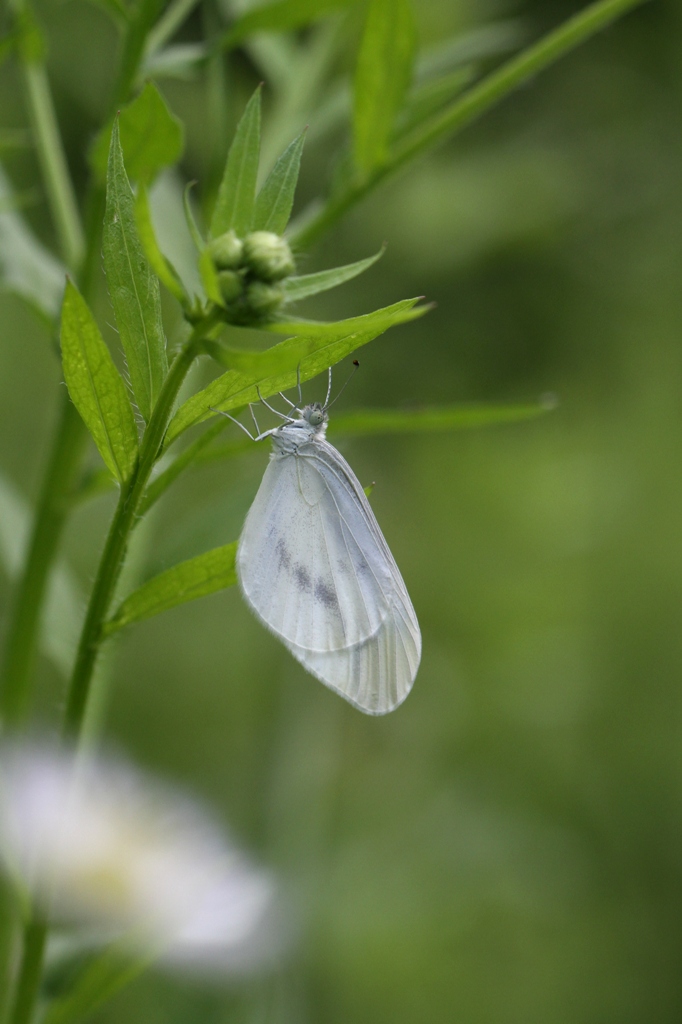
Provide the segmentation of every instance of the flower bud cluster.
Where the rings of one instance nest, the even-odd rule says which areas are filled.
[[[220,291],[226,308],[226,318],[229,322],[247,325],[267,321],[284,303],[284,293],[280,282],[295,272],[295,263],[290,247],[284,238],[269,231],[254,231],[241,239],[231,230],[209,242],[209,251],[216,269]]]

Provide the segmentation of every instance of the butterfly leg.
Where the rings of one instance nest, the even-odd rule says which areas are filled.
[[[291,417],[285,414],[281,413],[273,407],[266,401],[261,397],[260,390],[257,385],[256,389],[260,401],[267,409],[280,418],[288,422],[292,421]]]
[[[256,441],[258,438],[251,433],[240,421],[228,413],[213,407],[209,407],[212,412],[226,417],[238,426],[252,441]],[[257,423],[256,426],[258,433],[260,433]]]
[[[249,404],[249,409],[256,431],[256,435],[258,436],[262,433],[256,419],[256,418],[252,403]]]
[[[279,392],[279,396],[289,405],[291,409],[294,409],[298,411],[298,406],[296,405],[288,399],[286,395],[285,395],[281,392]]]

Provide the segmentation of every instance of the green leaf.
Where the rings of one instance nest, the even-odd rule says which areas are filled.
[[[193,241],[199,253],[203,252],[206,246],[205,241],[197,224],[191,204],[190,197],[192,188],[196,182],[188,182],[183,193],[183,203],[186,221]]]
[[[256,200],[253,219],[253,229],[270,231],[279,235],[283,234],[289,220],[293,204],[295,190],[299,174],[301,157],[306,131],[304,130],[287,148],[277,161],[260,191]]]
[[[219,306],[224,306],[224,301],[221,292],[217,272],[208,248],[204,248],[200,255],[199,262],[199,268],[201,279],[207,298]]]
[[[129,370],[133,391],[141,413],[148,420],[168,369],[160,303],[159,285],[146,260],[135,228],[134,197],[124,167],[117,122],[112,132],[107,179],[107,194],[103,238],[103,256],[108,288]]]
[[[297,338],[296,343],[285,349],[279,344],[263,351],[258,351],[232,348],[215,341],[208,340],[205,344],[206,351],[218,362],[228,368],[250,376],[255,380],[260,380],[296,369],[303,358],[317,348],[317,340],[321,335],[319,330],[315,338]]]
[[[331,417],[328,427],[328,435],[343,436],[422,433],[469,429],[531,420],[556,408],[556,399],[549,396],[537,403],[524,405],[465,404],[410,410],[380,409],[354,410],[346,414],[336,414]],[[158,477],[159,491],[157,498],[189,464],[201,465],[234,457],[254,447],[252,442],[236,440],[209,447],[209,443],[219,434],[222,427],[220,423],[211,427],[179,455],[166,472],[170,474],[168,481],[163,480],[165,473]],[[174,473],[175,462],[182,463]]]
[[[522,84],[528,81],[631,9],[641,5],[647,0],[597,0],[478,82],[442,111],[399,142],[390,155],[390,160],[359,180],[351,178],[316,212],[302,222],[291,238],[292,243],[303,250],[309,248],[318,237],[382,182],[405,165],[453,136],[494,106]]]
[[[61,304],[66,276],[66,269],[36,238],[20,214],[14,209],[15,199],[9,180],[0,167],[0,286],[24,299],[42,316],[51,321],[57,317]]]
[[[251,229],[253,216],[260,149],[261,91],[260,85],[251,98],[238,125],[230,148],[213,215],[210,232],[214,238],[233,228],[241,238]]]
[[[104,627],[105,634],[109,635],[132,623],[154,616],[166,610],[234,585],[236,581],[235,560],[237,543],[233,542],[181,563],[151,579],[125,599]]]
[[[175,164],[181,156],[184,146],[184,132],[182,124],[171,112],[154,84],[149,81],[138,96],[122,110],[119,116],[120,139],[128,175],[133,180],[150,183],[163,167]],[[91,164],[100,180],[105,180],[113,123],[109,123],[99,134],[91,150],[90,157]]]
[[[357,0],[276,0],[276,2],[263,5],[248,11],[237,20],[219,42],[222,49],[232,49],[239,45],[246,39],[255,34],[263,32],[281,32],[300,28],[336,11],[351,6]]]
[[[416,34],[410,0],[370,0],[358,58],[354,87],[354,154],[356,166],[365,174],[386,162],[395,120],[410,82],[416,47]]]
[[[354,263],[307,275],[295,276],[288,277],[281,283],[284,290],[286,303],[292,303],[334,288],[360,275],[380,259],[385,251],[385,245],[379,252],[372,256]]]
[[[155,234],[147,192],[144,185],[140,183],[135,201],[135,219],[138,235],[148,261],[152,269],[158,278],[183,306],[187,304],[188,298],[184,287],[174,267],[161,251]]]
[[[412,91],[398,117],[396,124],[396,135],[401,135],[416,128],[419,124],[438,112],[445,104],[450,102],[469,85],[474,74],[473,68],[470,66],[457,69],[439,78],[427,81]]]
[[[419,298],[402,301],[364,316],[338,322],[336,335],[327,330],[316,339],[311,339],[310,353],[300,360],[300,381],[307,381],[386,331],[389,327],[412,320],[424,314],[429,307],[415,307]],[[251,374],[230,371],[215,380],[206,388],[186,401],[175,414],[168,428],[165,444],[169,444],[187,428],[212,416],[212,409],[227,411],[258,401],[257,384],[263,398],[296,386],[297,373],[294,369],[259,380]],[[278,351],[286,353],[299,348],[300,338],[289,338],[273,348],[272,353]]]
[[[125,387],[88,305],[72,283],[67,281],[62,310],[60,335],[64,376],[72,400],[91,434],[106,465],[120,482],[126,482],[136,463],[138,452],[138,437],[133,413]]]
[[[398,434],[445,431],[456,429],[468,429],[527,420],[547,413],[553,407],[548,401],[534,404],[517,405],[475,404],[456,404],[449,406],[406,410],[384,409],[361,409],[332,417],[329,424],[329,432],[333,434],[357,435]]]

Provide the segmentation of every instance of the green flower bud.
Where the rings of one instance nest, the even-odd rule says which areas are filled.
[[[285,239],[271,232],[263,231],[256,231],[246,236],[244,243],[243,256],[244,262],[258,279],[269,282],[275,282],[295,272],[295,264],[291,250]]]
[[[243,243],[232,229],[210,241],[208,248],[216,268],[229,270],[238,268],[241,264],[243,251]]]
[[[246,304],[249,310],[259,318],[264,318],[273,313],[281,306],[284,298],[283,290],[278,285],[269,285],[259,281],[253,281],[248,286],[246,294]]]
[[[237,273],[231,270],[222,270],[217,274],[221,294],[225,302],[228,303],[235,301],[242,293],[243,289],[243,281],[241,276]]]

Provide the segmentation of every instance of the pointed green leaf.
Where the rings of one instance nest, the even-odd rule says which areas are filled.
[[[163,167],[175,164],[182,154],[184,143],[184,132],[182,124],[169,109],[155,85],[149,81],[138,96],[129,104],[123,108],[119,116],[120,141],[124,156],[127,173],[132,180],[150,183]],[[105,180],[113,124],[109,122],[99,134],[90,152],[91,165],[100,179]]]
[[[107,467],[122,483],[128,479],[136,463],[138,451],[138,440],[134,417],[124,383],[118,372],[89,307],[72,283],[68,280],[63,302],[61,324],[61,340],[63,371],[70,396],[92,436]]]
[[[250,36],[262,32],[280,32],[300,28],[336,11],[352,5],[357,0],[275,0],[275,2],[267,3],[247,12],[238,18],[219,43],[221,47],[227,49],[234,48]]]
[[[250,374],[231,370],[215,380],[206,388],[186,401],[175,414],[168,428],[165,444],[169,444],[187,428],[212,416],[214,410],[229,411],[259,400],[257,385],[263,398],[295,386],[297,381],[297,371],[293,369],[259,380]],[[305,381],[314,377],[383,333],[390,327],[420,317],[429,307],[416,307],[419,298],[403,301],[361,317],[339,322],[337,335],[332,335],[328,332],[316,339],[310,339],[310,352],[300,360],[300,380]],[[300,338],[291,338],[282,342],[271,351],[287,353],[300,347]]]
[[[151,579],[125,599],[105,626],[105,634],[109,635],[132,623],[154,616],[166,610],[234,585],[236,581],[235,560],[237,543],[233,542],[181,563]]]
[[[416,47],[416,37],[413,13],[410,0],[369,0],[367,15],[358,57],[354,87],[354,156],[357,167],[367,174],[386,161],[395,120],[410,82]]]
[[[216,237],[232,228],[241,237],[251,229],[253,215],[260,149],[261,91],[260,85],[250,100],[238,125],[227,159],[211,224],[211,236]]]
[[[331,417],[329,431],[333,434],[356,435],[397,434],[445,431],[456,429],[466,429],[524,421],[547,413],[553,406],[546,401],[533,404],[518,405],[472,404],[456,404],[449,406],[406,410],[390,409],[360,409]]]
[[[358,276],[368,269],[382,257],[385,251],[385,246],[380,251],[372,256],[354,263],[311,274],[286,278],[282,283],[286,303],[292,303],[334,288]]]
[[[277,161],[259,193],[256,201],[253,222],[253,230],[267,230],[279,235],[283,234],[289,220],[293,204],[295,190],[299,174],[301,157],[306,132],[304,130],[287,148]]]
[[[185,305],[188,300],[184,287],[174,267],[161,251],[157,241],[152,220],[147,192],[144,185],[140,183],[135,201],[135,218],[138,235],[148,261],[153,271],[159,279],[181,304]]]
[[[134,197],[124,167],[117,122],[112,132],[107,178],[107,195],[103,237],[103,258],[108,288],[129,370],[133,391],[141,413],[145,419],[149,418],[168,368],[160,304],[159,285],[147,262],[135,228]]]

